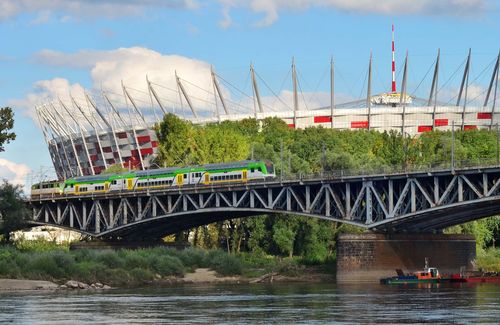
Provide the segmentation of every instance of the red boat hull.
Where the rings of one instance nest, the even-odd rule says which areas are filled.
[[[500,283],[500,276],[496,275],[492,276],[467,276],[453,275],[448,279],[452,282],[456,282],[477,283]]]

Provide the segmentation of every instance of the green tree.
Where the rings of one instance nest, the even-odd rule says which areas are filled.
[[[166,114],[162,122],[159,123],[156,127],[157,134],[159,142],[159,154],[157,159],[160,165],[172,166],[189,165],[192,161],[192,154],[194,150],[194,143],[193,139],[194,129],[193,125],[189,122],[182,119],[173,114]]]
[[[23,192],[20,186],[15,186],[5,181],[0,187],[0,232],[3,236],[3,241],[10,241],[10,233],[23,228],[30,216],[30,211],[22,200]]]
[[[0,108],[0,152],[4,152],[4,145],[8,143],[16,138],[16,134],[10,131],[14,125],[14,115],[12,109],[9,107]]]
[[[120,173],[128,171],[128,169],[123,167],[122,165],[118,163],[119,164],[114,164],[110,166],[104,171],[103,170],[102,174],[111,174]]]
[[[280,253],[285,254],[292,258],[293,255],[295,238],[296,234],[296,223],[293,216],[280,216],[276,218],[272,228],[272,238],[278,249]]]

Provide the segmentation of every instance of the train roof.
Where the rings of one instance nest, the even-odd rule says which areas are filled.
[[[255,160],[243,160],[245,161],[230,162],[199,165],[188,166],[184,167],[170,167],[166,168],[152,169],[140,171],[136,171],[135,175],[140,177],[147,176],[152,176],[162,174],[166,174],[181,170],[184,171],[188,171],[194,169],[200,169],[209,170],[231,168],[235,168],[244,167],[251,163],[258,163],[263,161]]]

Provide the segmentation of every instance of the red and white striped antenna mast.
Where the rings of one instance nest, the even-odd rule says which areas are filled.
[[[396,89],[395,70],[395,53],[394,34],[394,24],[392,24],[392,93],[396,93],[397,90]]]

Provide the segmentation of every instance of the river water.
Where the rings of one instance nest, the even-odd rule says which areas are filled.
[[[500,324],[500,284],[474,284],[406,286],[386,286],[375,284],[342,285],[338,284],[244,284],[226,285],[186,285],[163,288],[117,289],[105,291],[69,292],[0,292],[0,323],[31,324],[75,324],[79,323],[110,324],[235,324],[320,324],[329,323],[352,324],[415,324],[425,323],[442,324]]]

